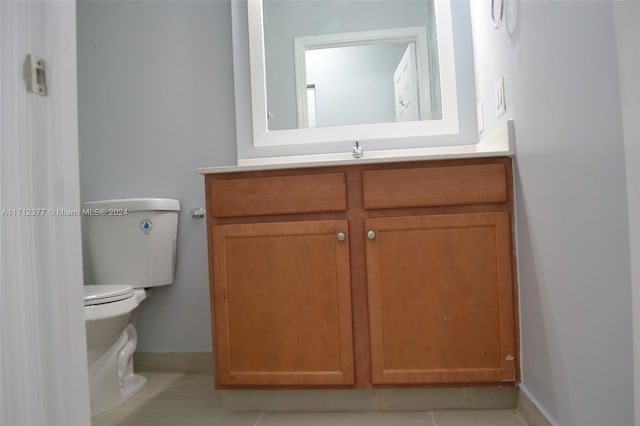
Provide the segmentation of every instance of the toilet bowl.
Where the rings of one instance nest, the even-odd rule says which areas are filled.
[[[178,201],[165,199],[142,199],[138,198],[91,202],[82,204],[85,214],[84,233],[86,238],[84,249],[90,284],[84,286],[84,305],[89,373],[91,410],[92,415],[106,411],[120,404],[145,387],[146,379],[133,371],[133,355],[137,347],[138,337],[135,325],[139,304],[150,296],[150,288],[170,284],[174,281],[177,222],[179,207]]]
[[[144,377],[134,374],[133,367],[133,355],[137,346],[137,333],[134,325],[138,304],[148,297],[145,289],[134,289],[127,285],[86,285],[84,302],[85,320],[87,340],[87,354],[89,367],[91,407],[94,414],[106,411],[123,402],[143,388],[146,382]]]

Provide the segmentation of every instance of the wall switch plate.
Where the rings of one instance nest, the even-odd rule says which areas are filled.
[[[484,131],[484,119],[483,108],[483,104],[484,103],[480,102],[477,105],[477,120],[478,132],[481,133]]]
[[[496,113],[496,117],[502,116],[506,111],[506,104],[504,86],[504,77],[501,77],[496,84],[495,89],[495,97]]]

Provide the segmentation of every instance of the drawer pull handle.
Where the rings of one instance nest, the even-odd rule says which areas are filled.
[[[374,240],[376,237],[376,232],[372,230],[369,230],[367,234],[367,238],[370,240]]]
[[[346,235],[344,233],[340,232],[339,231],[336,235],[336,239],[339,241],[344,241],[346,239]]]

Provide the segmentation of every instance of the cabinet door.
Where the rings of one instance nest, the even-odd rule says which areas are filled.
[[[348,385],[354,382],[348,231],[347,221],[343,220],[227,225],[213,226],[213,267],[217,378],[220,385]]]
[[[373,382],[379,384],[502,382],[515,380],[515,342],[510,223],[508,213],[471,213],[462,214],[370,219],[365,221],[366,229],[376,232],[374,239],[367,239],[366,252]]]

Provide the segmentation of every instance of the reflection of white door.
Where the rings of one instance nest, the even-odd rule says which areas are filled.
[[[414,50],[416,45],[409,43],[394,73],[394,90],[396,118],[396,122],[407,121],[419,121],[418,85],[417,76],[416,58]]]

